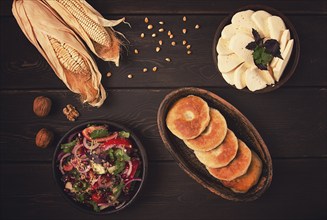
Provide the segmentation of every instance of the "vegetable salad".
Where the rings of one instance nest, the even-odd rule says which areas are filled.
[[[141,160],[137,149],[134,148],[132,143],[129,138],[130,134],[125,131],[119,131],[111,132],[106,125],[90,125],[80,132],[76,132],[69,137],[67,143],[61,144],[61,151],[58,156],[58,165],[59,169],[62,174],[62,179],[65,189],[63,190],[76,201],[91,207],[94,211],[98,212],[109,207],[117,209],[121,207],[131,198],[135,182],[143,181],[139,178],[141,171]]]

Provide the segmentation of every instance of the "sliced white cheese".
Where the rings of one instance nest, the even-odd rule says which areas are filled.
[[[230,42],[229,47],[234,53],[240,57],[242,61],[244,61],[248,63],[253,63],[253,59],[252,52],[254,51],[246,49],[246,47],[250,42],[254,41],[254,39],[243,33],[237,33],[231,38]]]
[[[281,54],[284,52],[286,45],[290,39],[290,32],[287,28],[285,31],[283,31],[280,41],[280,48]],[[276,57],[274,57],[271,62],[270,65],[273,69],[275,67],[277,63],[280,58]]]
[[[246,80],[246,84],[248,88],[250,91],[254,91],[262,89],[266,87],[266,82],[260,74],[259,69],[256,67],[252,67],[254,68],[249,68],[245,73]]]
[[[225,38],[220,37],[217,44],[216,49],[217,53],[221,55],[227,55],[233,53],[229,48],[229,40],[223,39]]]
[[[269,71],[265,70],[258,70],[260,74],[266,83],[267,85],[271,85],[275,83],[275,81],[271,74],[270,75]]]
[[[253,10],[247,10],[238,12],[232,17],[231,22],[231,23],[239,27],[241,27],[252,30],[252,28],[253,28],[257,29],[255,24],[252,20],[251,17],[254,12]]]
[[[222,73],[222,76],[227,83],[231,85],[234,85],[234,69],[233,71],[226,73]]]
[[[289,29],[285,29],[287,30],[284,30],[281,36],[280,43],[280,49],[281,53],[284,51],[287,44],[290,39],[290,33]]]
[[[274,76],[277,82],[278,82],[289,60],[291,56],[292,50],[294,44],[294,40],[293,39],[289,40],[285,48],[285,49],[282,54],[283,60],[279,59],[276,65],[273,69],[274,73]]]
[[[237,89],[242,89],[247,86],[246,85],[245,73],[247,69],[245,64],[241,64],[234,72],[233,74],[234,76],[234,83]]]
[[[258,32],[263,35],[260,36],[269,37],[270,37],[270,34],[267,25],[267,19],[272,16],[272,15],[265,11],[261,10],[254,12],[251,17],[251,18],[254,23],[258,28]]]
[[[237,33],[244,33],[250,36],[252,36],[252,32],[251,29],[249,29],[232,24],[229,24],[224,27],[221,33],[221,37],[224,39],[228,40]]]
[[[218,67],[220,71],[220,72],[225,73],[229,72],[234,69],[243,62],[236,54],[222,55],[219,54],[217,60],[218,58]]]
[[[285,29],[286,31],[286,29],[285,25],[283,21],[280,17],[276,16],[270,16],[272,17],[268,17],[267,22],[268,29],[269,31],[269,35],[271,39],[274,39],[278,41],[279,43],[282,34]]]

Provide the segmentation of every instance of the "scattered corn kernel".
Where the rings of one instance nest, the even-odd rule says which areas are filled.
[[[175,46],[176,44],[176,42],[174,41],[170,43],[172,44],[170,45]]]
[[[185,15],[183,18],[184,23],[186,20],[187,22],[187,17]]]
[[[143,71],[144,73],[148,71],[148,69],[147,68],[143,68]]]
[[[185,34],[187,33],[187,29],[182,29],[182,33]]]
[[[149,19],[146,17],[145,16],[144,22],[147,23],[149,22]]]
[[[158,52],[162,49],[160,47],[156,47],[156,52]]]
[[[109,71],[106,75],[108,78],[111,77],[112,73],[110,72]]]
[[[189,55],[192,53],[189,49],[187,52],[188,56]]]
[[[157,36],[156,35],[154,32],[152,35],[153,38]]]
[[[164,41],[160,40],[158,41],[159,45],[162,45],[164,43],[162,42]]]
[[[145,34],[143,33],[141,33],[140,37],[143,38],[145,37]]]
[[[130,79],[134,77],[133,76],[132,74],[128,74],[128,78]]]
[[[187,45],[186,48],[189,49],[191,48],[191,45]]]
[[[164,30],[165,29],[161,28],[160,27],[159,32],[164,32]]]
[[[172,34],[168,37],[171,39],[175,36]]]
[[[134,49],[134,53],[137,54],[140,52],[136,49]]]
[[[182,44],[185,45],[187,44],[187,41],[185,40],[183,40]]]
[[[159,21],[159,24],[162,25],[165,23],[163,21]]]
[[[168,34],[169,37],[172,33],[171,32],[171,31],[168,31],[167,35]]]
[[[166,58],[164,59],[168,62],[171,62],[171,59],[170,58]]]
[[[146,27],[150,30],[153,28],[153,24],[152,26],[151,24]]]
[[[197,23],[195,26],[195,29],[199,29],[200,27]]]
[[[156,72],[158,68],[157,67],[153,67],[152,71],[153,69],[153,72]]]

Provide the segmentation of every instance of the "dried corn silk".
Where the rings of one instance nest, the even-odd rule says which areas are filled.
[[[100,107],[106,98],[106,93],[101,83],[101,75],[95,62],[80,39],[77,36],[57,15],[47,4],[41,1],[31,1],[15,0],[13,3],[12,12],[22,30],[31,43],[33,44],[48,62],[56,74],[66,85],[74,93],[80,94],[83,101],[88,103],[93,106]]]
[[[100,58],[106,61],[110,61],[114,62],[119,67],[120,48],[121,42],[116,36],[116,32],[111,28],[123,22],[124,22],[124,18],[117,20],[106,20],[103,16],[84,0],[42,0],[44,1],[57,12],[60,17],[84,40],[93,53],[97,55]]]

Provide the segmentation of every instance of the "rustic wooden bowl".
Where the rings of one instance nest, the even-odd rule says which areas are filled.
[[[241,11],[250,9],[255,11],[260,10],[264,10],[270,13],[270,14],[278,16],[282,18],[286,26],[286,28],[290,30],[291,39],[294,39],[294,44],[291,56],[287,65],[279,81],[274,84],[275,85],[270,85],[261,90],[257,90],[253,92],[246,87],[240,91],[255,93],[264,93],[273,91],[277,89],[287,82],[295,72],[297,66],[299,61],[300,53],[300,43],[298,35],[295,28],[289,19],[283,14],[279,11],[273,8],[263,5],[249,5],[244,7],[243,7],[236,10],[227,16],[220,24],[217,29],[214,37],[212,55],[213,53],[213,58],[217,71],[221,74],[218,68],[217,63],[218,64],[216,47],[219,39],[221,35],[221,32],[225,26],[231,23],[231,19],[235,13]],[[237,89],[234,85],[233,88]]]
[[[115,213],[120,211],[131,205],[135,201],[137,197],[140,193],[144,185],[146,179],[148,167],[148,163],[146,151],[138,137],[129,129],[124,126],[114,122],[102,120],[96,120],[92,121],[88,121],[80,124],[74,127],[65,134],[60,140],[57,145],[53,155],[52,164],[52,168],[54,179],[62,196],[75,208],[86,213],[96,215],[105,215]],[[131,193],[131,197],[124,205],[117,209],[113,208],[108,208],[98,212],[93,211],[93,209],[75,201],[68,194],[64,192],[64,185],[61,179],[62,175],[59,170],[57,158],[59,153],[61,150],[61,144],[66,142],[68,137],[75,132],[79,132],[85,128],[89,124],[99,124],[107,125],[111,131],[119,131],[123,130],[130,133],[130,139],[133,143],[133,147],[137,148],[139,151],[140,157],[142,161],[142,170],[140,175],[142,179],[142,181],[136,184],[135,188]]]
[[[232,105],[218,96],[204,89],[192,88],[184,88],[173,91],[166,96],[160,105],[157,116],[157,121],[160,134],[163,141],[166,147],[182,169],[190,176],[203,186],[212,192],[226,199],[236,201],[251,201],[260,197],[267,189],[271,183],[273,170],[271,157],[266,145],[258,132],[247,118]],[[172,134],[166,126],[166,117],[169,110],[176,101],[188,95],[195,95],[201,97],[207,102],[209,106],[219,110],[226,119],[228,127],[235,133],[237,137],[244,141],[249,147],[249,148],[257,153],[263,162],[263,168],[262,173],[257,185],[251,188],[248,192],[243,194],[232,192],[229,188],[225,187],[215,178],[210,175],[203,164],[196,158],[192,150],[187,147],[184,142]]]

